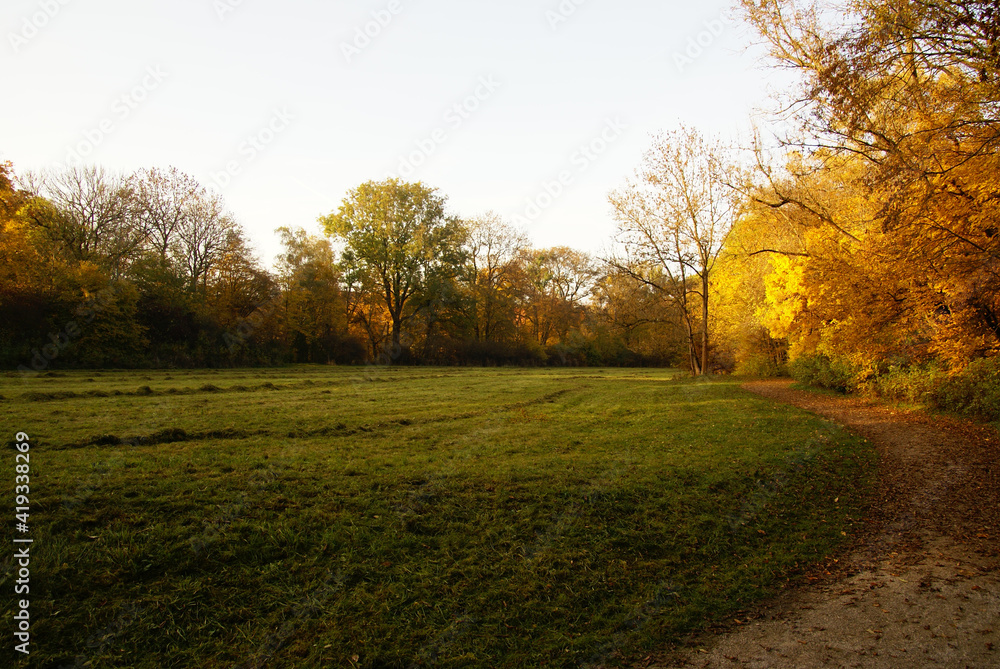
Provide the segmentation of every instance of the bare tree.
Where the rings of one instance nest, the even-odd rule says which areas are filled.
[[[709,354],[710,289],[712,272],[737,215],[740,199],[732,184],[739,180],[739,168],[727,159],[727,153],[720,143],[706,140],[695,130],[683,129],[656,137],[633,181],[609,197],[619,224],[617,238],[623,254],[606,260],[616,270],[653,289],[678,308],[687,334],[691,371],[696,374],[707,373]]]
[[[184,217],[182,226],[177,230],[177,239],[175,251],[185,271],[189,290],[193,292],[207,287],[207,280],[213,268],[225,252],[229,235],[238,229],[238,225],[226,210],[221,196],[200,188],[190,205],[188,216]]]
[[[520,254],[530,246],[526,235],[508,224],[497,214],[490,212],[469,222],[468,258],[469,282],[473,297],[475,314],[473,319],[475,336],[478,341],[496,341],[504,325],[512,324],[514,318],[504,309],[510,306],[510,286],[513,281]]]
[[[148,233],[148,244],[163,262],[167,260],[172,246],[195,212],[201,188],[196,180],[175,168],[164,170],[152,168],[135,173],[129,180],[130,189],[134,197],[132,214]]]
[[[113,278],[119,278],[127,269],[130,263],[145,242],[146,232],[141,223],[133,220],[129,215],[132,194],[124,177],[99,167],[74,167],[61,172],[49,172],[38,175],[28,175],[23,181],[27,190],[37,196],[45,198],[54,207],[56,215],[39,219],[38,223],[46,227],[50,237],[59,244],[67,255],[75,260],[93,262],[111,274]]]

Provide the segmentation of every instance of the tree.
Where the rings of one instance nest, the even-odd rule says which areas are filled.
[[[205,300],[219,315],[219,321],[229,328],[237,321],[247,318],[266,302],[275,291],[274,280],[262,268],[242,230],[235,228],[229,232],[208,278],[209,291]]]
[[[239,231],[239,226],[225,208],[224,202],[221,196],[201,187],[193,195],[188,204],[188,213],[181,221],[176,231],[177,240],[175,250],[179,264],[183,267],[187,281],[188,290],[193,293],[200,290],[204,293],[207,289],[209,275],[226,251],[231,235]]]
[[[347,307],[341,286],[342,278],[337,267],[335,252],[329,239],[311,235],[302,229],[279,228],[285,252],[279,256],[278,271],[284,295],[284,325],[296,362],[330,362],[336,360],[350,362],[363,357],[363,350],[360,355],[358,341],[348,336]]]
[[[394,351],[403,351],[402,335],[404,327],[417,313],[415,306],[419,301],[426,308],[433,303],[433,296],[428,294],[428,288],[436,284],[435,277],[454,275],[459,267],[465,232],[461,223],[445,215],[445,200],[436,190],[419,183],[406,183],[395,178],[380,182],[367,182],[349,192],[338,211],[320,219],[328,235],[336,237],[346,245],[341,259],[347,271],[356,275],[361,284],[377,290],[391,323],[391,340]]]
[[[59,244],[65,254],[73,260],[94,263],[115,279],[121,278],[146,241],[147,232],[140,222],[130,217],[132,195],[125,178],[120,174],[109,172],[99,167],[77,167],[62,171],[30,176],[25,180],[32,194],[49,202],[58,215],[41,217],[35,222],[45,228],[48,236]]]
[[[593,293],[593,319],[598,324],[598,328],[617,340],[624,352],[619,351],[617,363],[624,364],[634,361],[636,357],[659,364],[674,364],[685,359],[688,353],[688,339],[679,326],[682,320],[673,303],[664,301],[658,292],[646,284],[635,281],[632,276],[612,268],[597,280]]]
[[[54,217],[55,213],[48,203],[17,187],[12,164],[0,162],[0,260],[0,304],[17,292],[22,295],[45,290],[44,285],[52,286],[51,271],[45,266],[50,263],[54,250],[39,221],[46,218]]]
[[[789,332],[777,326],[775,316],[782,308],[781,300],[769,301],[768,287],[777,274],[787,278],[788,268],[802,266],[808,260],[808,251],[817,251],[815,247],[806,248],[807,227],[794,216],[805,212],[793,212],[790,208],[774,209],[761,201],[763,194],[760,189],[747,189],[745,209],[730,234],[716,269],[713,291],[713,308],[715,315],[713,333],[728,359],[728,365],[738,373],[754,376],[773,376],[781,374],[787,361]],[[803,295],[787,295],[798,306],[802,305]],[[778,295],[771,293],[772,300]]]
[[[919,159],[937,135],[957,140],[950,149],[966,157],[1000,150],[1000,126],[995,113],[1000,94],[1000,7],[995,0],[851,0],[843,4],[810,0],[743,0],[745,16],[761,35],[779,65],[798,71],[804,77],[791,102],[808,144],[857,153],[872,162],[899,170],[925,169]]]
[[[710,309],[712,272],[739,211],[740,196],[733,186],[742,179],[741,172],[718,142],[709,141],[693,130],[681,130],[656,137],[633,181],[609,197],[619,224],[617,238],[624,255],[609,258],[607,262],[618,271],[653,289],[676,307],[687,333],[690,369],[697,375],[708,371],[710,343]]]
[[[49,205],[17,187],[13,167],[10,163],[0,163],[0,354],[5,364],[16,366],[31,357],[28,341],[33,338],[40,340],[45,334],[51,303],[59,299],[67,272],[62,262],[56,267],[54,250],[42,227],[35,223],[36,219],[53,213]]]
[[[196,180],[174,168],[165,171],[155,168],[138,171],[129,180],[129,187],[133,197],[132,216],[141,222],[141,227],[147,231],[149,248],[163,261],[167,260],[172,248],[182,231],[189,227],[191,218],[197,213],[199,199],[204,197],[203,190]]]
[[[584,303],[590,295],[598,274],[592,258],[588,255],[566,247],[554,247],[549,249],[530,250],[523,253],[521,265],[526,281],[523,310],[530,325],[533,338],[542,346],[566,343],[571,330],[580,326],[585,315]]]
[[[512,288],[521,254],[528,248],[528,241],[524,233],[512,227],[496,214],[491,212],[474,219],[469,224],[468,259],[467,281],[472,300],[472,317],[474,336],[477,341],[496,342],[506,335],[510,336],[514,318],[515,298]]]
[[[852,279],[869,270],[880,278],[867,292],[853,292],[851,319],[859,323],[878,313],[884,326],[876,328],[886,352],[893,350],[890,327],[906,332],[906,345],[892,353],[908,359],[934,353],[958,368],[973,358],[1000,353],[1000,220],[995,203],[1000,194],[1000,119],[996,116],[1000,97],[1000,8],[995,1],[907,0],[855,0],[843,6],[799,0],[745,1],[747,18],[757,27],[779,64],[800,72],[803,82],[790,106],[799,122],[800,136],[785,139],[806,154],[790,171],[791,180],[772,179],[771,197],[763,199],[773,208],[804,212],[817,224],[829,228],[840,240],[807,263],[827,287],[861,285]],[[816,181],[816,171],[841,170],[848,156],[857,160],[852,180],[833,182],[878,208],[859,221],[856,207],[827,210],[816,207],[817,199],[805,185]],[[926,342],[924,352],[913,343]]]

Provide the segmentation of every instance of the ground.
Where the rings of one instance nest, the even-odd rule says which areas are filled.
[[[795,391],[780,383],[755,384],[745,393],[734,379],[695,380],[667,370],[483,370],[296,367],[287,369],[48,373],[32,379],[0,374],[0,422],[32,436],[30,471],[32,666],[149,667],[366,667],[841,666],[996,666],[998,487],[996,434],[987,427],[873,406],[855,399]],[[11,551],[0,557],[0,589],[13,592],[14,565]],[[689,655],[667,659],[651,652],[689,639],[695,646]],[[9,500],[14,498],[13,457],[2,476]],[[12,615],[11,597],[0,599],[0,616]],[[706,637],[708,620],[721,632]]]
[[[669,370],[348,368],[307,366],[262,370],[54,371],[30,378],[0,373],[0,422],[8,426],[6,466],[0,468],[0,488],[14,506],[15,474],[30,479],[22,537],[30,537],[31,666],[109,668],[388,667],[616,667],[769,599],[863,530],[875,460],[871,444],[826,419],[744,392],[734,379],[693,379]],[[12,593],[20,568],[10,550],[0,555],[0,590]],[[12,439],[19,430],[31,435],[30,460],[16,470]],[[0,616],[12,621],[14,596],[0,597]]]
[[[897,667],[901,666],[983,668],[1000,666],[1000,540],[1000,444],[995,430],[988,426],[882,406],[862,400],[793,389],[787,381],[765,381],[748,384],[746,389],[778,402],[791,404],[835,421],[871,440],[878,447],[880,483],[869,530],[847,556],[814,576],[810,585],[794,589],[765,606],[733,619],[731,625],[699,639],[683,655],[661,660],[648,658],[639,665],[663,667]]]

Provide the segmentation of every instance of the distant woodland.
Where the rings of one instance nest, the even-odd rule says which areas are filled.
[[[494,213],[468,218],[449,212],[446,196],[428,185],[391,179],[361,183],[313,231],[281,228],[283,250],[273,271],[264,267],[222,197],[175,168],[152,168],[125,175],[88,165],[35,175],[0,166],[0,362],[27,375],[77,367],[253,366],[291,363],[485,365],[676,365],[700,374],[724,371],[758,375],[791,374],[805,381],[845,391],[860,390],[974,414],[1000,417],[1000,11],[997,1],[856,1],[838,4],[797,0],[744,0],[743,15],[769,49],[773,65],[797,72],[799,85],[783,93],[774,119],[749,146],[733,146],[684,127],[658,135],[632,177],[608,197],[619,227],[608,256],[599,258],[565,247],[535,249],[522,232]]]

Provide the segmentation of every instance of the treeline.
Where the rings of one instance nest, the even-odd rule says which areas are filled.
[[[17,179],[10,164],[0,167],[0,359],[6,367],[29,373],[70,367],[219,366],[362,362],[497,365],[650,365],[676,362],[673,321],[649,296],[604,271],[593,258],[568,248],[532,249],[523,235],[493,215],[463,221],[445,214],[445,199],[427,186],[390,181],[365,185],[346,199],[340,215],[324,219],[331,237],[281,228],[283,247],[275,271],[266,270],[252,252],[245,234],[220,197],[178,170],[148,169],[126,176],[91,167]]]
[[[235,365],[292,362],[565,365],[677,364],[699,375],[722,369],[755,375],[785,374],[840,390],[858,390],[1000,418],[1000,10],[993,0],[853,0],[845,5],[807,0],[745,0],[743,14],[769,48],[776,66],[800,72],[800,85],[781,99],[780,135],[742,147],[728,146],[686,128],[660,134],[632,178],[608,197],[619,226],[609,257],[597,259],[568,248],[534,249],[520,231],[493,215],[464,220],[448,213],[444,196],[427,186],[392,180],[365,183],[348,193],[338,210],[321,219],[322,234],[282,229],[284,248],[275,273],[262,269],[221,199],[178,171],[147,170],[124,178],[93,168],[15,180],[9,165],[0,171],[3,272],[0,299],[0,359],[9,366],[45,367],[57,353],[60,365]]]

